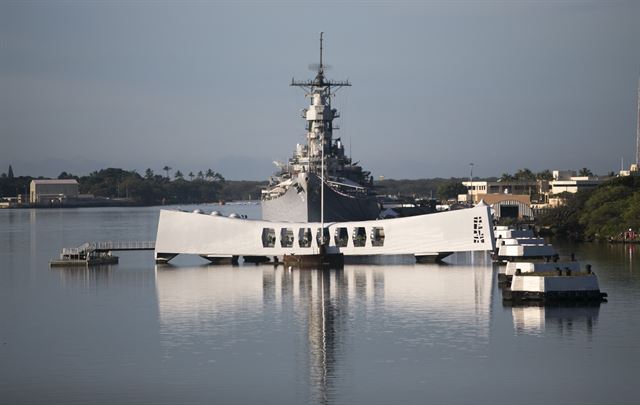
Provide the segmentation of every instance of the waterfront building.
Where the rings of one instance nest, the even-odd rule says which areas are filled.
[[[577,176],[575,171],[566,170],[562,171],[558,170],[553,170],[553,180],[549,182],[550,190],[550,194],[555,195],[566,192],[571,193],[576,193],[579,191],[587,189],[594,189],[609,179],[608,177],[588,176]]]
[[[79,185],[76,179],[65,179],[43,180],[32,180],[30,184],[30,191],[29,202],[35,204],[42,204],[61,203],[65,200],[72,198],[78,198],[79,194]]]
[[[522,181],[518,180],[508,181],[496,180],[498,181],[465,181],[461,183],[468,189],[468,202],[477,203],[488,195],[496,194],[505,195],[525,195],[530,196],[539,195],[543,195],[547,193],[549,188],[548,182],[544,180],[534,180]]]
[[[592,189],[609,180],[609,177],[591,176],[578,176],[575,170],[554,170],[552,173],[552,180],[530,180],[526,181],[516,180],[505,181],[501,180],[493,181],[466,181],[461,183],[468,189],[467,195],[462,195],[458,198],[468,202],[476,203],[483,199],[487,201],[486,195],[525,195],[530,197],[530,203],[541,204],[545,204],[549,203],[553,196],[567,192],[570,193],[576,193],[581,190]]]
[[[564,204],[564,198],[558,196],[564,193],[576,193],[581,190],[592,189],[609,180],[609,177],[589,176],[578,176],[575,170],[553,170],[552,175],[552,180],[529,180],[465,181],[461,183],[468,189],[467,195],[460,195],[457,200],[477,204],[481,199],[494,208],[497,217],[528,218],[533,218],[533,211]]]
[[[631,164],[629,170],[620,170],[619,175],[619,177],[633,176],[637,176],[640,175],[640,169],[638,165],[639,164]]]

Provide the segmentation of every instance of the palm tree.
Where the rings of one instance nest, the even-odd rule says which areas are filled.
[[[541,180],[552,180],[553,178],[553,174],[547,169],[536,174],[536,179]]]
[[[588,177],[593,176],[593,174],[590,169],[589,169],[585,167],[579,171],[579,176],[584,177]]]
[[[183,173],[179,170],[178,169],[175,173],[174,177],[177,179],[183,179],[184,177]]]
[[[206,178],[208,179],[212,179],[214,177],[214,173],[212,169],[208,169],[206,172]]]
[[[197,176],[198,179],[203,179],[204,177],[204,175],[202,171],[198,171]]]
[[[514,176],[516,180],[521,181],[535,180],[535,176],[530,169],[526,168],[522,169],[520,169],[516,172]]]
[[[193,180],[195,176],[193,172],[191,170],[188,175],[188,176],[190,179],[190,181],[194,181]]]
[[[504,182],[513,181],[514,179],[515,178],[511,175],[507,173],[503,173],[501,177],[500,176],[500,181]]]
[[[166,173],[166,177],[169,178],[169,172],[172,168],[166,165],[165,165],[162,170],[164,170]]]
[[[149,168],[147,168],[145,172],[145,177],[146,179],[150,179],[153,178],[154,174],[153,170],[152,170]]]

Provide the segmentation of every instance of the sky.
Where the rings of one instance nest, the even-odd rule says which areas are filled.
[[[291,79],[313,78],[309,65],[318,61],[318,32],[325,32],[325,62],[331,66],[326,75],[333,80],[349,79],[354,86],[339,90],[332,103],[341,112],[335,137],[341,137],[352,157],[377,178],[468,177],[472,162],[474,176],[489,177],[527,167],[534,171],[588,167],[598,175],[617,170],[635,160],[637,96],[640,67],[640,1],[297,1],[124,2],[6,1],[0,1],[0,173],[12,165],[15,175],[56,176],[63,171],[81,175],[112,166],[144,173],[147,167],[160,174],[165,164],[186,174],[211,168],[229,179],[265,180],[275,169],[274,160],[285,161],[306,137],[300,110],[309,104],[301,89],[289,86]]]

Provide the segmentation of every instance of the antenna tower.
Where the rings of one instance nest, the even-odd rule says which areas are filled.
[[[638,86],[638,91],[637,110],[638,108],[637,115],[637,129],[636,150],[636,163],[637,167],[640,166],[640,79],[639,77]]]

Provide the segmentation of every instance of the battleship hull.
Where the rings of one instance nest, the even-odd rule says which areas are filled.
[[[282,194],[274,198],[262,200],[262,219],[268,221],[305,222],[321,222],[321,206],[320,179],[312,175],[309,180],[299,179]],[[380,211],[377,199],[371,195],[355,196],[340,192],[325,184],[324,193],[324,221],[329,222],[362,221],[376,219]]]

